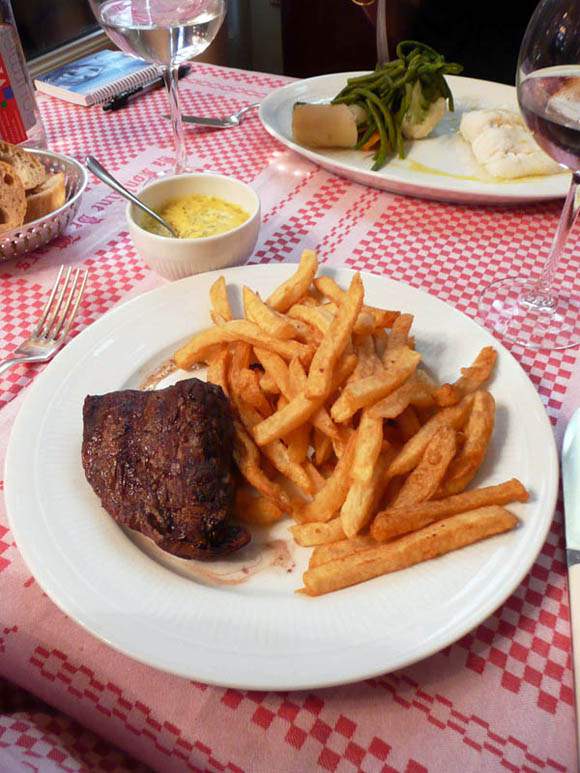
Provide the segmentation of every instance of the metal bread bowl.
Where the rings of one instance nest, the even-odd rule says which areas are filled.
[[[87,184],[87,173],[84,167],[73,158],[48,151],[40,150],[33,150],[34,154],[50,174],[63,172],[65,176],[66,200],[62,206],[45,216],[25,224],[0,235],[0,260],[6,260],[24,255],[37,249],[53,240],[63,232],[75,216],[78,210],[82,194]]]

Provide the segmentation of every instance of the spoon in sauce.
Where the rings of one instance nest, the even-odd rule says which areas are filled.
[[[167,230],[174,238],[178,238],[178,235],[172,226],[163,218],[127,189],[115,178],[92,156],[87,156],[85,160],[85,164],[88,170],[104,183],[149,215]]]

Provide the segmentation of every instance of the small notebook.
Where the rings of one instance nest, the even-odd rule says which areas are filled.
[[[79,105],[88,106],[106,101],[126,90],[146,84],[158,76],[158,71],[156,66],[139,59],[134,58],[120,51],[102,50],[57,68],[35,79],[34,83],[38,91],[48,94]]]

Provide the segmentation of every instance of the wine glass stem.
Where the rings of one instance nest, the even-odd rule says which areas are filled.
[[[543,268],[542,273],[533,290],[534,299],[529,299],[536,305],[550,306],[556,303],[553,288],[554,277],[563,249],[575,222],[579,209],[575,202],[576,191],[580,182],[580,173],[573,173],[571,182],[549,255]]]
[[[175,151],[175,173],[179,174],[188,170],[184,128],[183,124],[179,97],[178,84],[178,79],[179,65],[170,65],[164,69],[163,74],[168,96],[170,111],[170,115],[174,139]]]

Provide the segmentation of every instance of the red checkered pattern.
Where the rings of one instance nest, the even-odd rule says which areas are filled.
[[[282,262],[295,252],[298,245],[320,221],[338,202],[349,187],[349,183],[341,178],[330,178],[304,204],[295,214],[288,217],[285,221],[281,223],[279,229],[258,248],[250,262],[263,263],[274,261]]]
[[[145,267],[137,256],[127,233],[122,231],[116,240],[81,263],[90,270],[90,278],[83,303],[71,332],[72,337],[120,301],[145,275]],[[31,283],[24,276],[6,277],[0,284],[0,354],[5,358],[28,337],[41,313],[47,298],[46,290],[39,285]],[[0,407],[9,401],[24,388],[40,370],[37,366],[18,365],[0,376]]]
[[[397,197],[372,225],[347,262],[351,267],[382,274],[428,291],[451,304],[469,316],[477,318],[480,290],[494,280],[509,275],[537,275],[541,260],[547,256],[559,210],[557,204],[523,209],[467,208]],[[555,420],[562,406],[562,399],[576,356],[568,351],[536,352],[502,341],[518,358],[537,388],[551,418]],[[580,275],[577,270],[580,250],[576,247],[567,251],[557,275],[558,282],[580,293]]]
[[[126,773],[131,770],[137,773],[147,773],[150,769],[118,751],[78,724],[61,715],[56,714],[46,707],[47,712],[18,712],[12,715],[0,715],[0,766],[3,771],[14,773],[21,771],[33,771],[37,773],[50,773],[60,771],[74,773],[88,771],[101,771],[111,773]]]
[[[79,701],[89,701],[95,712],[120,725],[130,733],[140,738],[143,744],[150,745],[165,757],[180,760],[184,770],[198,771],[197,763],[201,761],[206,762],[215,770],[228,770],[238,773],[241,769],[231,762],[223,763],[214,757],[211,749],[198,741],[190,743],[179,728],[170,722],[157,718],[155,710],[140,701],[127,700],[121,688],[111,682],[105,683],[98,680],[92,670],[85,665],[75,666],[64,653],[58,650],[48,651],[38,646],[30,659],[31,666],[39,671],[43,679],[60,683],[67,692]],[[206,685],[196,685],[202,691],[206,690]]]
[[[514,594],[493,616],[454,646],[467,650],[466,666],[481,674],[487,669],[498,669],[502,687],[516,694],[525,694],[528,700],[534,700],[539,709],[556,715],[559,701],[573,708],[574,701],[570,654],[571,643],[569,633],[569,608],[565,582],[566,570],[562,538],[561,512],[558,512],[545,544],[534,567]]]
[[[567,771],[576,769],[569,616],[560,508],[534,568],[504,605],[474,630],[440,654],[400,672],[352,686],[311,693],[262,693],[219,689],[158,673],[113,652],[79,629],[52,605],[30,576],[10,536],[5,516],[0,513],[0,672],[79,718],[104,738],[146,761],[153,770],[168,771],[356,771]],[[265,200],[262,235],[250,262],[295,261],[303,247],[315,248],[324,262],[383,274],[428,291],[475,318],[481,289],[495,279],[522,273],[534,277],[548,252],[560,209],[559,203],[507,208],[464,207],[393,196],[331,175],[280,147],[263,129],[253,113],[239,127],[224,132],[188,129],[188,146],[194,166],[236,176],[259,188]],[[42,251],[2,265],[0,276],[0,356],[6,356],[26,337],[41,309],[60,262],[91,269],[87,293],[73,333],[77,333],[125,298],[156,284],[132,247],[115,197],[92,179],[80,212],[68,233]],[[157,91],[114,114],[40,97],[53,149],[82,156],[89,150],[134,188],[171,163],[172,147],[168,123],[159,117],[166,109],[165,94]],[[12,754],[15,770],[140,770],[137,764],[46,705],[9,706],[0,689],[0,754]],[[276,76],[199,65],[183,85],[183,108],[190,113],[221,115],[258,100],[287,81]],[[554,424],[580,397],[572,391],[580,382],[576,351],[534,352],[510,346],[537,389]],[[10,403],[42,369],[23,366],[0,376],[0,452],[4,450],[13,413]],[[558,270],[557,281],[565,288],[580,291],[578,242],[573,240]]]

